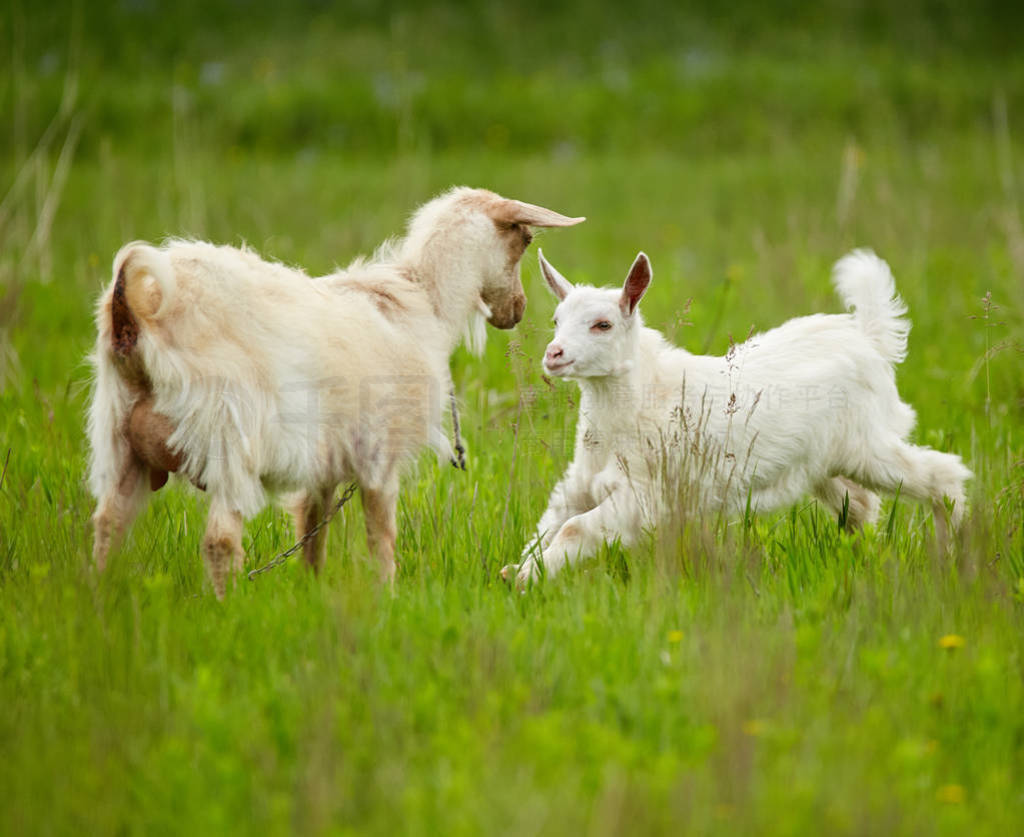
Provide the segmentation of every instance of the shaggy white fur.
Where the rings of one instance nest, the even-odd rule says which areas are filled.
[[[879,503],[876,490],[932,501],[938,534],[946,537],[945,499],[952,501],[952,522],[958,523],[965,509],[964,482],[972,476],[958,456],[906,442],[917,417],[897,392],[893,365],[904,359],[910,325],[887,264],[868,250],[857,250],[839,260],[832,280],[851,314],[803,316],[732,347],[724,357],[697,356],[668,344],[659,332],[644,327],[637,307],[652,278],[650,263],[640,252],[621,291],[572,285],[540,255],[542,271],[556,297],[555,332],[542,364],[549,375],[575,379],[582,390],[574,460],[557,486],[519,565],[506,566],[501,574],[523,586],[538,575],[541,565],[549,575],[615,537],[627,546],[670,513],[684,491],[697,510],[769,510],[792,504],[807,492],[816,496],[854,527],[876,519]]]
[[[441,424],[449,382],[448,357],[467,333],[474,348],[483,348],[483,318],[498,328],[512,328],[521,318],[526,302],[519,276],[519,262],[530,240],[529,226],[568,226],[583,221],[481,190],[456,187],[425,205],[412,218],[405,239],[383,246],[374,259],[314,280],[299,270],[263,260],[249,250],[174,239],[157,248],[139,242],[124,246],[114,259],[114,278],[97,307],[98,340],[92,358],[97,374],[89,413],[90,485],[96,499],[94,557],[101,569],[114,540],[124,531],[150,493],[175,470],[209,493],[210,509],[203,551],[216,594],[223,596],[230,567],[242,569],[241,522],[265,506],[268,492],[288,491],[300,537],[320,522],[339,481],[355,479],[361,488],[369,540],[386,579],[393,579],[396,505],[401,466],[427,443],[446,453],[451,451]],[[308,564],[317,569],[324,559],[325,533],[322,529],[304,546]]]

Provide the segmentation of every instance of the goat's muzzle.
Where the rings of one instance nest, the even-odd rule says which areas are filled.
[[[526,305],[526,297],[521,293],[499,304],[488,303],[492,313],[487,323],[499,329],[510,329],[515,327],[521,320],[524,314]]]

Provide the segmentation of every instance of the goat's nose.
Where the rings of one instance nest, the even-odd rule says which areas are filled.
[[[550,344],[546,350],[545,359],[548,361],[554,361],[560,358],[564,354],[562,347],[556,344]]]

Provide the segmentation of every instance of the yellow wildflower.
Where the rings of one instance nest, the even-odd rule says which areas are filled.
[[[965,647],[966,641],[962,636],[955,634],[948,634],[941,637],[938,642],[939,647],[950,650]]]
[[[948,784],[940,787],[936,792],[936,799],[941,802],[949,804],[962,804],[965,800],[965,792],[963,786],[956,784]]]

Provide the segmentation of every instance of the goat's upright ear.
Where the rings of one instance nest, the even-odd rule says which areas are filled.
[[[638,303],[646,291],[652,278],[652,269],[648,257],[641,251],[637,256],[629,272],[625,281],[619,305],[624,316],[631,316],[634,312]]]
[[[573,287],[572,283],[568,280],[546,260],[540,248],[538,248],[538,257],[542,273],[548,285],[551,290],[559,300],[564,300]]]
[[[586,217],[568,217],[546,208],[511,199],[500,199],[491,206],[488,213],[497,223],[522,224],[539,227],[564,227],[576,225],[584,221]]]

